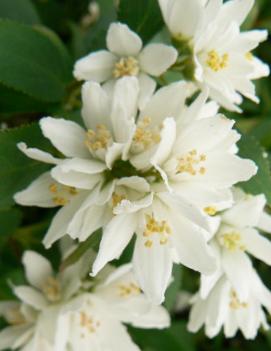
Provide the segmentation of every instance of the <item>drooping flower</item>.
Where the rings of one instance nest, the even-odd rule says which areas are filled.
[[[223,326],[225,336],[229,338],[235,336],[239,328],[246,339],[254,339],[260,327],[265,329],[269,329],[264,308],[271,314],[271,293],[265,286],[255,271],[251,270],[249,275],[246,276],[248,283],[248,295],[245,300],[241,300],[237,292],[225,275],[220,278],[204,300],[199,293],[193,297],[192,304],[193,304],[189,319],[188,329],[192,332],[197,332],[203,326],[205,326],[205,332],[207,336],[211,338],[217,335]]]
[[[216,218],[218,227],[212,240],[211,245],[217,258],[217,271],[208,276],[201,275],[201,295],[204,299],[209,292],[223,274],[225,274],[241,300],[245,301],[249,295],[250,282],[248,278],[252,269],[252,265],[248,255],[249,254],[271,266],[271,241],[263,235],[259,233],[259,229],[271,233],[271,217],[263,211],[266,204],[265,195],[259,195],[255,196],[243,193],[242,189],[234,188],[234,206],[220,214],[220,218]]]
[[[74,70],[75,77],[80,80],[101,82],[107,82],[111,83],[115,80],[125,76],[134,76],[138,77],[140,88],[140,98],[139,103],[141,107],[150,95],[154,92],[156,85],[156,81],[150,76],[158,77],[163,73],[176,61],[177,55],[177,51],[172,47],[164,44],[154,43],[148,45],[144,47],[140,38],[137,34],[129,29],[127,25],[119,23],[112,23],[109,27],[106,40],[108,51],[102,50],[91,53],[87,56],[82,58],[76,62]]]
[[[72,350],[83,349],[90,349],[94,351],[99,350],[103,351],[108,350],[116,351],[121,349],[129,351],[134,351],[139,350],[130,337],[123,323],[127,323],[139,328],[158,328],[160,329],[168,327],[170,322],[168,312],[161,306],[153,306],[143,294],[131,270],[131,265],[128,264],[120,267],[111,273],[105,281],[95,286],[91,293],[84,293],[70,301],[70,303],[63,307],[58,318],[58,326],[56,330],[56,336],[55,351],[65,351],[68,345]]]
[[[220,1],[211,1],[193,0],[188,2],[184,0],[159,0],[164,19],[170,32],[176,47],[180,51],[190,52],[194,67],[189,66],[190,78],[195,80],[199,88],[209,86],[211,98],[229,110],[241,111],[238,106],[242,101],[242,95],[256,102],[260,102],[255,93],[255,88],[251,80],[260,78],[269,75],[269,67],[251,54],[251,51],[267,38],[267,30],[255,30],[240,32],[240,26],[253,6],[254,0],[235,0],[226,2]]]
[[[49,261],[37,253],[32,251],[26,251],[23,257],[23,261],[26,277],[30,285],[18,286],[13,287],[14,294],[18,297],[21,302],[12,301],[0,303],[0,313],[10,326],[0,331],[0,350],[4,350],[7,348],[17,349],[25,351],[31,350],[52,351],[54,343],[55,323],[58,313],[60,304],[68,301],[75,292],[78,291],[81,285],[82,270],[81,261],[56,276]]]

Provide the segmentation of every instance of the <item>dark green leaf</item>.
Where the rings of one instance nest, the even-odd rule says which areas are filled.
[[[13,197],[14,193],[24,188],[34,179],[45,170],[49,167],[48,166],[36,161],[34,161],[28,158],[19,151],[16,145],[19,142],[24,141],[30,146],[37,146],[41,148],[48,148],[48,142],[43,138],[38,125],[34,123],[33,125],[25,126],[21,128],[0,132],[0,162],[1,166],[0,173],[0,208],[7,207],[13,204]]]
[[[0,212],[0,221],[1,225],[0,232],[0,244],[11,234],[15,231],[16,228],[20,225],[21,219],[22,216],[20,211],[16,209],[1,209]]]
[[[271,148],[271,119],[269,118],[265,118],[264,120],[251,130],[250,134],[254,136],[261,144],[263,146],[268,149]]]
[[[119,8],[118,13],[118,21],[125,23],[133,30],[138,33],[143,40],[145,42],[149,41],[157,32],[161,30],[164,25],[160,9],[157,0],[139,0],[135,1],[125,0],[120,0]]]
[[[13,22],[1,20],[0,23],[0,82],[8,87],[15,89],[40,100],[51,102],[60,101],[65,95],[66,84],[71,80],[71,63],[68,55],[64,55],[65,50],[59,40],[57,41],[48,35],[48,30],[45,34],[33,28]]]
[[[258,171],[256,175],[247,182],[240,183],[239,185],[247,192],[253,194],[257,194],[264,193],[270,206],[271,202],[271,181],[270,166],[268,158],[268,155],[265,151],[260,145],[258,141],[253,136],[243,135],[238,145],[239,147],[239,153],[243,158],[247,158],[252,159],[256,163],[258,167]]]
[[[180,290],[181,284],[182,275],[181,266],[179,265],[175,265],[173,269],[173,282],[172,282],[167,290],[165,298],[165,306],[168,310],[172,310],[174,308],[176,301],[177,295]]]
[[[34,6],[31,1],[32,0],[1,0],[0,3],[0,18],[13,20],[27,24],[38,24],[40,23],[40,19],[38,14]]]

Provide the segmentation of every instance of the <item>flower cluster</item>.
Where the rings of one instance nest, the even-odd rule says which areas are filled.
[[[78,242],[84,242],[98,230],[103,229],[98,251],[92,266],[81,258],[77,264],[54,276],[50,263],[36,253],[28,252],[23,257],[27,279],[32,286],[13,287],[14,293],[23,303],[9,302],[1,305],[1,313],[11,326],[0,333],[0,349],[7,347],[35,350],[74,350],[91,348],[95,350],[137,350],[121,322],[145,328],[169,326],[167,311],[158,305],[164,302],[166,290],[172,280],[172,264],[180,264],[201,273],[200,291],[193,297],[188,329],[195,332],[205,323],[208,337],[216,335],[224,324],[225,336],[232,337],[240,328],[246,338],[254,338],[260,326],[268,327],[263,307],[271,313],[271,294],[259,278],[249,255],[271,265],[271,242],[258,231],[271,232],[271,219],[264,211],[266,201],[263,195],[252,196],[235,187],[237,183],[247,181],[257,173],[257,167],[253,161],[239,157],[237,143],[241,136],[234,128],[234,122],[218,112],[220,105],[229,110],[241,111],[239,106],[244,96],[258,102],[252,80],[269,74],[269,68],[250,52],[267,36],[266,31],[241,32],[240,27],[253,4],[252,0],[234,0],[225,2],[217,0],[158,0],[168,31],[168,43],[150,43],[144,47],[139,36],[124,24],[114,23],[109,27],[106,39],[107,49],[91,53],[77,61],[74,68],[74,77],[82,81],[82,113],[83,125],[60,118],[45,117],[40,120],[40,127],[44,136],[49,139],[57,151],[56,156],[29,146],[22,142],[17,145],[27,157],[52,165],[51,169],[40,176],[25,189],[15,194],[15,201],[23,206],[59,207],[43,240],[46,249],[66,235]],[[110,261],[118,259],[134,237],[135,241],[131,262],[108,275],[103,273]],[[160,78],[170,70],[182,72],[186,79],[163,85]],[[89,271],[92,278],[84,277]]]

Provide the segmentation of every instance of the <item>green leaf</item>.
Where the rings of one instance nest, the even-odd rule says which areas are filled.
[[[118,12],[118,21],[125,23],[141,37],[144,42],[149,41],[157,32],[161,30],[164,25],[160,9],[157,0],[139,0],[135,1],[127,0],[120,0]]]
[[[42,149],[49,149],[49,143],[43,138],[38,125],[34,124],[32,125],[26,126],[19,128],[0,132],[0,162],[1,166],[0,173],[0,208],[9,207],[14,203],[13,198],[14,193],[26,187],[33,180],[44,171],[48,169],[48,166],[28,158],[17,148],[16,144],[22,141],[26,142],[29,146],[38,147]]]
[[[1,225],[0,232],[0,245],[5,241],[8,236],[12,234],[15,230],[20,225],[22,216],[21,212],[17,209],[1,209],[0,212],[0,221]]]
[[[247,135],[243,135],[239,143],[238,142],[239,150],[239,155],[244,158],[248,158],[254,161],[258,167],[258,171],[256,175],[247,182],[243,182],[239,184],[246,192],[256,195],[261,193],[265,194],[268,204],[271,205],[271,181],[270,166],[268,158],[268,155],[255,138],[255,137]]]
[[[65,96],[67,83],[71,80],[71,63],[68,54],[64,55],[65,49],[59,40],[57,41],[48,35],[48,30],[45,35],[39,30],[20,24],[13,22],[2,20],[0,22],[0,82],[6,86],[22,92],[35,98],[43,101],[54,102],[62,100]]]
[[[271,148],[271,119],[269,118],[265,118],[264,120],[251,130],[250,134],[256,138],[261,144],[263,146],[268,149]]]
[[[27,24],[38,24],[40,23],[40,19],[38,14],[34,6],[30,0],[1,0],[0,3],[0,18],[13,20]]]

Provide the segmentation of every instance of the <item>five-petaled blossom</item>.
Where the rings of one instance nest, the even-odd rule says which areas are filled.
[[[190,51],[193,61],[192,76],[199,88],[208,86],[210,90],[210,97],[229,110],[241,111],[238,106],[242,101],[242,95],[256,102],[260,102],[255,93],[255,87],[251,81],[269,75],[269,67],[251,53],[262,41],[266,40],[268,34],[267,30],[254,30],[241,32],[240,27],[254,4],[254,0],[234,0],[223,3],[223,0],[214,1],[190,0],[159,0],[164,19],[171,34],[173,41],[182,55],[182,50]]]

